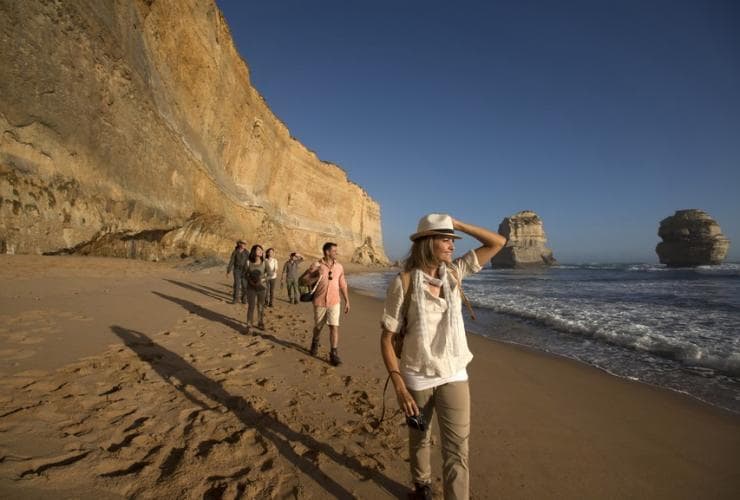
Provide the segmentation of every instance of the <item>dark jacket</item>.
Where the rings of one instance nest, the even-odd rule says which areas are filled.
[[[234,269],[236,274],[241,272],[246,267],[249,255],[249,251],[245,250],[240,253],[236,248],[232,253],[230,259],[227,270],[227,273],[229,273]]]

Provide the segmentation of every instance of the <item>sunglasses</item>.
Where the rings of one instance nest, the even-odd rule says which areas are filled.
[[[329,271],[328,276],[328,280],[332,280],[333,279],[332,276],[332,271]]]

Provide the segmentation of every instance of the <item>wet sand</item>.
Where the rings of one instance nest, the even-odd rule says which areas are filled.
[[[0,256],[0,495],[4,498],[297,498],[403,498],[408,481],[407,443],[402,420],[398,414],[378,428],[384,372],[378,352],[380,301],[352,293],[352,313],[342,319],[340,352],[345,364],[337,368],[328,365],[328,334],[317,359],[307,353],[312,323],[311,305],[288,305],[283,289],[266,316],[266,330],[244,336],[245,306],[229,304],[231,279],[219,268],[191,272],[166,265],[113,259],[64,257]],[[622,380],[581,364],[470,335],[471,349],[476,356],[470,367],[472,400],[471,473],[474,498],[734,498],[740,489],[740,417],[654,387]],[[435,459],[435,488],[440,495],[440,464]],[[391,415],[396,404],[388,393]]]

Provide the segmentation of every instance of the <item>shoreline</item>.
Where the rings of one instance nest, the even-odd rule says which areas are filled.
[[[548,355],[565,359],[595,368],[619,379],[641,383],[689,397],[704,404],[724,410],[740,416],[740,401],[737,397],[740,379],[716,369],[709,378],[699,371],[704,367],[684,363],[670,357],[662,357],[649,350],[639,350],[617,343],[600,340],[593,341],[594,345],[599,345],[597,352],[591,347],[583,348],[591,342],[587,338],[556,327],[548,323],[497,311],[487,306],[474,306],[479,317],[477,322],[470,322],[468,315],[464,314],[468,333],[494,341],[530,349]],[[363,288],[355,288],[356,292],[382,301],[380,286],[382,280],[371,279],[357,281]],[[378,276],[389,271],[379,271]]]
[[[705,400],[698,396],[683,390],[624,375],[613,372],[606,368],[563,354],[540,349],[513,341],[493,338],[484,334],[471,330],[467,330],[469,334],[474,335],[487,341],[498,343],[531,352],[560,359],[578,364],[591,369],[594,369],[607,375],[628,383],[641,384],[655,389],[686,398],[692,401],[720,411],[732,416],[740,417],[740,411],[735,411],[729,408]]]
[[[736,411],[705,400],[693,394],[670,387],[660,385],[643,380],[637,379],[611,372],[607,369],[567,355],[541,349],[511,340],[497,339],[468,327],[465,332],[482,340],[522,350],[534,354],[574,363],[588,369],[593,369],[621,381],[628,383],[640,384],[673,395],[685,398],[691,401],[722,412],[734,417],[740,417],[740,411]],[[379,302],[379,307],[382,307],[383,300],[366,290],[350,287],[351,292]],[[521,320],[513,318],[505,318],[510,322],[524,328],[531,326]]]
[[[689,400],[690,402],[697,403],[710,409],[715,410],[733,417],[740,417],[740,413],[704,400],[699,397],[678,389],[659,385],[651,382],[617,374],[612,372],[605,368],[565,355],[535,348],[527,345],[505,340],[492,338],[469,329],[468,333],[484,340],[518,349],[538,355],[540,355],[574,363],[588,369],[593,369],[606,375],[626,383],[644,385],[650,388]]]
[[[0,349],[4,353],[0,391],[0,488],[5,498],[44,498],[53,492],[68,498],[174,497],[201,498],[204,494],[253,497],[264,496],[402,498],[409,484],[406,431],[392,395],[387,395],[387,421],[378,428],[385,371],[379,353],[380,300],[351,291],[352,312],[342,317],[340,349],[344,364],[336,369],[327,363],[327,333],[318,357],[307,354],[313,315],[309,305],[289,305],[280,289],[275,307],[266,311],[267,330],[244,336],[244,306],[230,305],[230,281],[220,268],[190,271],[135,260],[30,256],[18,258],[0,257],[0,279],[13,285],[0,290]],[[740,417],[673,391],[616,377],[580,362],[473,334],[468,338],[475,357],[469,367],[472,400],[471,485],[475,498],[734,498],[740,483],[735,464],[740,452]],[[433,447],[434,493],[441,492],[438,436]]]

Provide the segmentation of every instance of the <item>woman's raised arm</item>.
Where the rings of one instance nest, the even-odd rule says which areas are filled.
[[[475,250],[478,261],[482,265],[487,262],[506,245],[507,241],[504,237],[497,233],[487,229],[460,221],[453,217],[453,228],[469,235],[481,242],[483,245]]]

